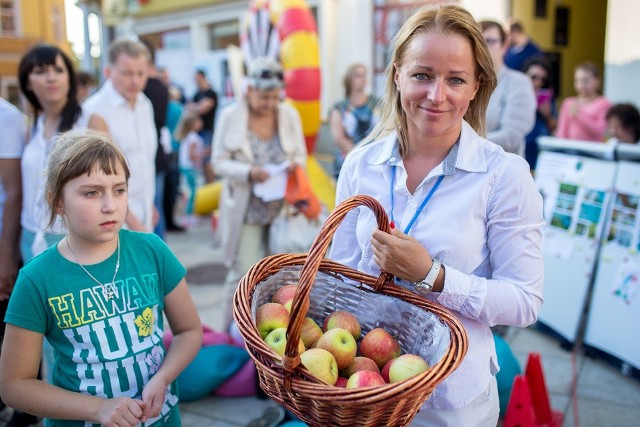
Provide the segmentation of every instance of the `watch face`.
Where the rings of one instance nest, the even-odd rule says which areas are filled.
[[[424,283],[419,283],[415,285],[415,288],[416,292],[422,295],[426,295],[430,293],[431,292],[431,288],[427,285]]]

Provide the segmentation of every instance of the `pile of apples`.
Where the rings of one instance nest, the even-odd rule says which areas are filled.
[[[374,328],[361,339],[361,326],[355,315],[346,311],[334,311],[325,318],[322,327],[309,317],[305,318],[301,330],[301,336],[298,349],[302,363],[310,373],[320,380],[330,385],[348,388],[368,387],[403,381],[425,371],[430,367],[423,358],[414,354],[403,354],[400,345],[394,337],[382,328]],[[289,313],[297,285],[284,285],[275,292],[271,301],[258,307],[256,315],[256,326],[265,343],[279,355],[283,357],[286,346],[286,329],[289,322]]]

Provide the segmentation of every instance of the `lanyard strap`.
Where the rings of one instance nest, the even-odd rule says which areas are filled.
[[[434,186],[432,188],[416,211],[414,215],[405,229],[403,234],[408,234],[420,214],[441,183],[445,175],[440,175]],[[394,187],[396,167],[395,164],[392,168],[390,187],[390,192],[391,208],[390,215],[392,223],[395,223],[394,216]]]

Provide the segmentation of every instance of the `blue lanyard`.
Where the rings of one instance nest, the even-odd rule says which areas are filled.
[[[416,211],[413,217],[405,229],[403,234],[408,234],[418,217],[424,208],[439,186],[443,179],[445,175],[440,175],[434,186],[432,188]],[[392,168],[390,187],[391,210],[390,212],[391,222],[395,224],[394,215],[394,186],[396,167],[395,164]]]

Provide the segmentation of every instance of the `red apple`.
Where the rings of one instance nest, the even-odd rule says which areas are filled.
[[[335,311],[327,316],[324,321],[322,328],[324,332],[334,328],[340,328],[345,329],[351,333],[355,340],[360,339],[361,333],[361,326],[356,316],[349,312],[345,311]]]
[[[360,351],[361,355],[372,359],[377,365],[380,368],[384,367],[385,363],[401,354],[401,347],[394,337],[382,328],[375,328],[365,335],[360,344]]]
[[[266,303],[257,308],[256,314],[256,326],[263,340],[272,331],[279,328],[286,328],[289,321],[289,313],[281,304],[273,303]]]
[[[279,328],[272,331],[268,334],[264,340],[266,344],[278,354],[278,355],[283,356],[285,352],[287,342],[286,333],[286,328]],[[303,341],[299,340],[298,352],[301,354],[305,351],[305,347]]]
[[[301,362],[312,375],[322,381],[330,385],[335,385],[338,377],[338,370],[335,358],[331,353],[326,350],[318,348],[312,348],[300,354]]]
[[[301,330],[301,338],[304,343],[305,347],[308,349],[312,347],[322,335],[323,333],[321,329],[314,320],[309,317],[306,317],[303,322]]]
[[[429,366],[423,358],[414,354],[404,354],[387,362],[384,367],[382,376],[387,382],[392,383],[403,381],[428,370]],[[385,370],[388,376],[385,379]]]
[[[348,379],[343,377],[338,377],[338,378],[335,384],[336,387],[340,387],[345,388],[348,381]]]
[[[381,373],[376,363],[372,359],[362,356],[356,356],[352,362],[345,368],[339,373],[347,378],[348,378],[356,372],[366,370]]]
[[[272,297],[272,302],[277,303],[283,305],[287,303],[288,301],[292,301],[294,297],[297,287],[297,285],[284,285],[276,290]]]
[[[330,352],[334,356],[337,363],[338,369],[345,369],[353,360],[357,351],[357,345],[355,340],[351,334],[347,330],[340,328],[335,328],[327,331],[319,338],[314,347],[324,349]]]
[[[346,387],[348,389],[352,388],[367,387],[377,386],[385,384],[385,381],[379,373],[371,371],[358,371],[349,377]]]

